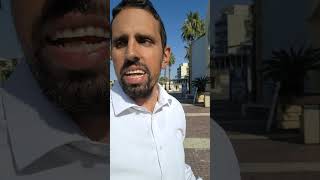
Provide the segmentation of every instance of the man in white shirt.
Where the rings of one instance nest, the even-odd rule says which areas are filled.
[[[143,0],[122,0],[113,10],[113,19],[111,24],[112,34],[112,50],[111,54],[116,74],[118,79],[111,91],[110,98],[110,176],[111,180],[196,180],[190,167],[185,164],[185,159],[183,143],[186,131],[186,123],[184,111],[180,103],[166,92],[158,83],[161,68],[165,68],[168,64],[171,50],[166,44],[166,33],[160,17],[149,1]]]
[[[0,91],[0,179],[7,180],[46,180],[69,179],[86,180],[91,179],[104,180],[109,178],[108,145],[109,137],[108,104],[107,99],[109,91],[107,86],[109,70],[107,58],[109,57],[109,18],[109,2],[104,0],[30,0],[26,1],[16,0],[7,0],[8,6],[3,8],[11,8],[15,26],[25,58],[19,62],[16,70]]]

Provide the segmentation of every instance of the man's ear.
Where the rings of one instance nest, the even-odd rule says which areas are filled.
[[[164,48],[164,53],[163,58],[161,64],[161,68],[164,69],[169,65],[170,58],[171,54],[171,48],[167,46]]]

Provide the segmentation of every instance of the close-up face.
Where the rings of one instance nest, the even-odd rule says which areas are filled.
[[[114,18],[112,25],[112,59],[117,77],[125,92],[131,97],[135,99],[136,98],[146,97],[151,94],[152,89],[157,82],[162,68],[163,68],[167,65],[170,55],[170,49],[166,47],[162,47],[160,32],[160,23],[154,18],[152,14],[145,10],[136,8],[125,8]]]
[[[72,107],[79,102],[96,101],[98,97],[106,92],[109,73],[109,41],[110,37],[109,20],[109,1],[105,0],[32,0],[25,1],[17,0],[12,0],[12,14],[14,18],[16,30],[27,61],[45,93],[52,99],[56,101],[63,106]]]

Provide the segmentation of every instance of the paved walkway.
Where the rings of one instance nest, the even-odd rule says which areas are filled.
[[[190,165],[195,175],[201,177],[205,180],[210,180],[209,176],[210,164],[210,109],[199,106],[197,106],[190,104],[182,104],[186,114],[187,126],[187,135],[184,144],[185,147],[186,163]]]
[[[257,113],[253,116],[244,117],[241,113],[241,105],[230,102],[219,101],[221,102],[215,102],[213,110],[212,108],[213,118],[227,131],[235,150],[240,166],[242,180],[320,180],[320,145],[304,145],[302,142],[302,134],[298,131],[283,131],[275,130],[271,133],[265,134],[265,129],[266,119],[264,114]]]
[[[240,165],[242,180],[265,180],[269,179],[276,180],[315,180],[320,179],[320,145],[305,145],[301,143],[301,136],[299,133],[293,134],[273,134],[265,136],[261,135],[246,134],[242,133],[228,132],[230,138],[234,146]]]

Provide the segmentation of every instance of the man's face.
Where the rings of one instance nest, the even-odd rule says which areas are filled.
[[[168,62],[170,53],[170,49],[168,48],[163,49],[161,42],[160,29],[160,24],[152,15],[152,14],[145,10],[136,8],[126,8],[117,15],[113,21],[112,26],[112,53],[111,53],[114,66],[117,77],[127,95],[134,99],[148,97],[151,93],[159,77],[162,68],[166,66]]]
[[[12,0],[12,11],[15,21],[16,29],[23,49],[28,62],[36,78],[39,82],[41,87],[48,96],[57,103],[65,108],[72,108],[76,111],[77,107],[85,109],[90,103],[96,104],[99,98],[104,98],[107,90],[108,74],[109,41],[109,1],[103,0],[30,0],[26,1],[16,0]]]

